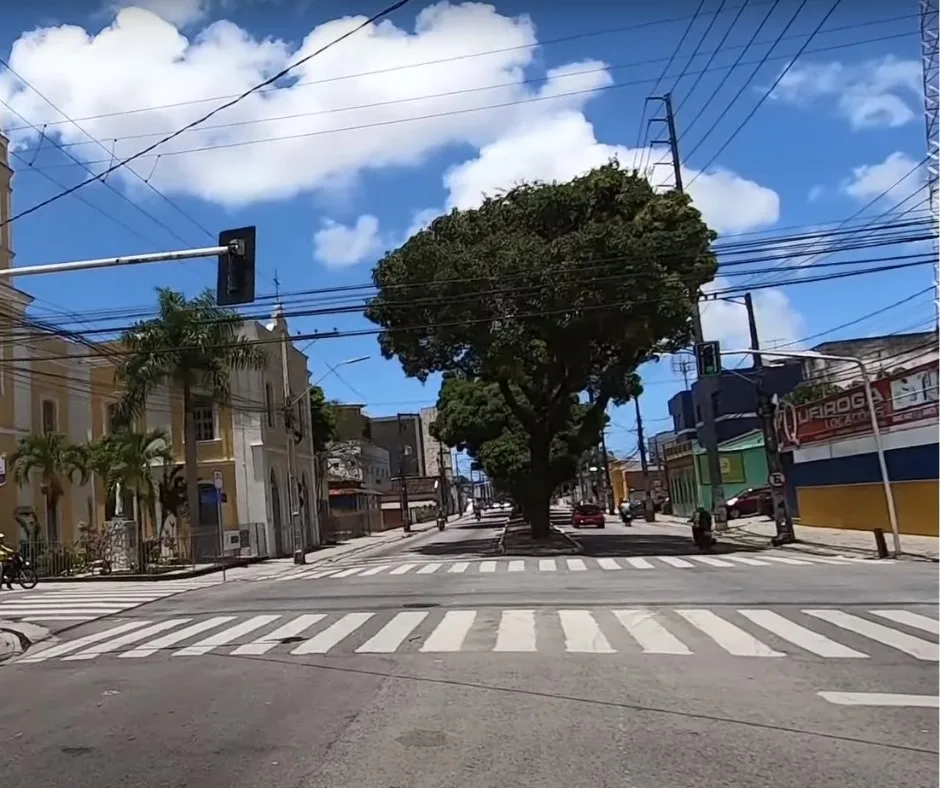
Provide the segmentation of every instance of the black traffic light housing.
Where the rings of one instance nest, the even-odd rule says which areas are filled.
[[[707,377],[720,375],[722,370],[720,350],[720,344],[716,341],[709,341],[696,344],[695,351],[697,370],[698,377]]]
[[[218,256],[217,304],[221,306],[231,306],[252,303],[255,299],[255,274],[256,228],[255,226],[222,231],[219,235],[219,246],[228,247],[229,251]]]

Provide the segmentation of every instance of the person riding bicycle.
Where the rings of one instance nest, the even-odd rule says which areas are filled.
[[[6,583],[7,589],[12,590],[12,578],[8,571],[8,561],[15,555],[16,551],[5,544],[5,535],[0,532],[0,584]]]

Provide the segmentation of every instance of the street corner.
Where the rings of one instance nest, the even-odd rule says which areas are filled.
[[[51,631],[44,627],[21,621],[14,621],[0,620],[0,664],[21,655],[34,645],[46,640],[52,636]]]

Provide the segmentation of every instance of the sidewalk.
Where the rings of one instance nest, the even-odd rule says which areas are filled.
[[[869,531],[827,528],[794,524],[796,543],[778,548],[802,552],[815,552],[836,551],[877,558],[877,553],[873,534]],[[770,539],[776,535],[775,522],[762,518],[747,518],[730,522],[727,530],[715,533],[719,539],[737,542],[750,547],[766,547]],[[937,562],[940,554],[940,540],[934,537],[901,534],[902,556]],[[656,519],[664,524],[690,526],[687,518],[658,514]],[[890,532],[886,532],[885,536],[890,551],[892,544]]]

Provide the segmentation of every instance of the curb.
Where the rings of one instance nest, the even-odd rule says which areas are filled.
[[[34,645],[48,639],[52,636],[51,631],[43,627],[25,622],[0,621],[0,664],[21,655]]]
[[[359,546],[334,556],[327,556],[308,563],[315,564],[327,564],[342,560],[355,555],[409,538],[429,531],[436,526],[432,524],[422,528],[418,529],[413,526],[410,532],[403,533],[393,538],[390,538],[381,543]]]
[[[578,554],[583,554],[584,550],[584,546],[572,535],[553,526],[552,525],[552,530],[564,536],[574,547]]]
[[[550,531],[561,536],[571,544],[576,554],[583,554],[584,548],[582,544],[571,535],[555,526],[550,525]],[[510,524],[508,521],[501,531],[497,539],[495,550],[499,555],[507,555],[504,541],[509,528]],[[552,557],[547,555],[544,557]]]
[[[41,578],[40,582],[53,583],[120,582],[161,582],[194,578],[217,573],[226,570],[262,563],[270,559],[266,557],[254,557],[250,558],[239,559],[225,565],[216,564],[182,572],[171,572],[157,574],[105,575],[96,575],[76,577],[47,577]]]

